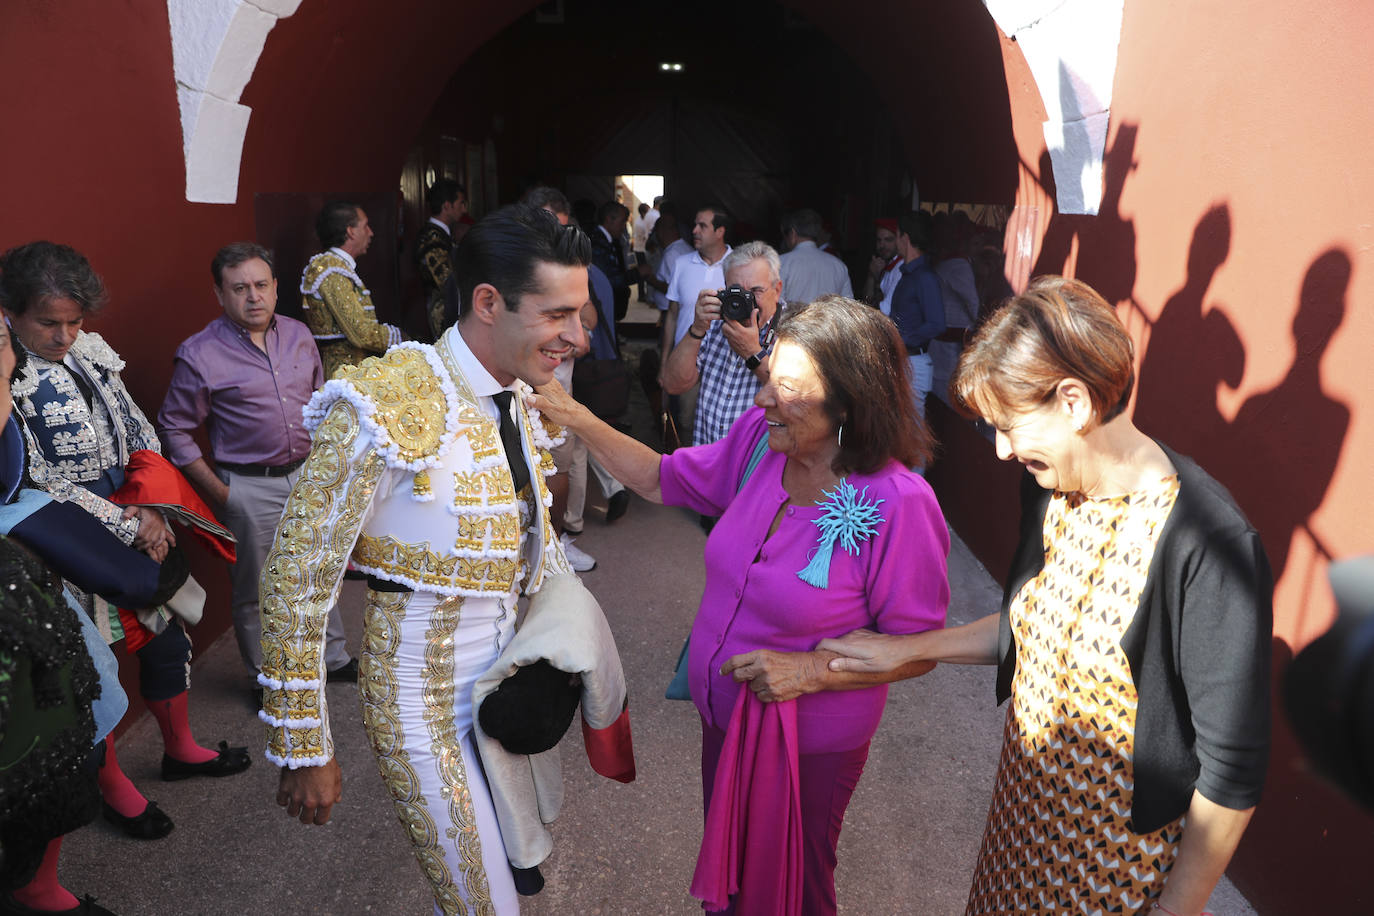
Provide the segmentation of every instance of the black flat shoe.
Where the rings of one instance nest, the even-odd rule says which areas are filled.
[[[337,683],[342,682],[357,683],[359,674],[359,662],[357,658],[352,658],[348,662],[336,669],[328,670],[326,677],[326,683]]]
[[[226,741],[220,741],[219,752],[216,757],[200,763],[189,763],[175,759],[166,754],[162,757],[161,776],[164,781],[176,781],[199,776],[222,777],[237,774],[249,768],[251,760],[246,747],[229,747]]]
[[[0,900],[0,916],[116,916],[112,911],[96,903],[94,898],[88,895],[83,896],[75,907],[62,910],[39,910],[28,907],[16,901],[9,895],[4,895]]]
[[[133,838],[147,840],[159,839],[168,835],[174,827],[172,820],[150,799],[143,812],[133,817],[125,817],[107,803],[102,802],[103,817],[110,823],[121,828],[126,835]],[[92,912],[103,912],[98,909]],[[68,912],[83,912],[77,910]]]
[[[618,491],[609,498],[606,513],[606,520],[608,524],[617,520],[625,514],[629,505],[629,495],[628,490],[623,489]]]

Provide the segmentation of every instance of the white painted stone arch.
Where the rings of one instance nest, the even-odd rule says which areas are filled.
[[[1103,193],[1103,160],[1122,24],[1124,0],[983,0],[1001,31],[1017,41],[1038,86],[1047,115],[1043,133],[1051,156],[1057,192],[1057,210],[1067,214],[1097,214]]]
[[[1039,88],[1047,114],[1044,130],[1055,174],[1058,210],[1063,213],[1097,214],[1103,190],[1103,159],[1121,28],[1124,0],[983,0],[1000,29],[1018,43]],[[251,110],[237,102],[252,75],[267,37],[277,20],[294,14],[303,0],[167,0],[186,167],[186,199],[193,202],[236,203],[242,150]]]
[[[237,102],[253,73],[269,32],[279,19],[294,14],[303,0],[167,0],[177,95],[181,118],[186,175],[186,199],[196,203],[236,203],[241,155],[251,110]]]

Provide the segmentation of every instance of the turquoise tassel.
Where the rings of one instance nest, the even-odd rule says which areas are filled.
[[[798,573],[799,578],[810,585],[823,589],[828,588],[828,577],[835,539],[822,534],[816,550],[807,566]]]
[[[817,503],[823,510],[821,516],[813,523],[821,530],[816,551],[804,569],[797,573],[799,578],[811,585],[820,588],[828,588],[828,576],[835,543],[839,541],[844,550],[852,556],[858,556],[859,544],[876,534],[878,524],[886,521],[877,509],[884,500],[867,498],[867,488],[860,494],[847,480],[841,480],[834,490],[825,492],[826,499]]]

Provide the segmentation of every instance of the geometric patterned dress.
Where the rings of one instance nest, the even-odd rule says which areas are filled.
[[[1109,914],[1139,912],[1159,897],[1182,835],[1184,816],[1146,835],[1130,829],[1137,694],[1120,640],[1133,620],[1159,536],[1177,497],[1179,482],[1176,475],[1124,496],[1098,500],[1056,492],[1049,501],[1043,528],[1045,564],[1040,574],[1020,589],[1009,610],[1018,656],[997,778],[967,907],[966,914],[1039,913]]]

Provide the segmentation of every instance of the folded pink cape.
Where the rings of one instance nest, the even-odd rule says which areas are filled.
[[[800,916],[803,878],[798,742],[795,700],[763,704],[746,685],[739,692],[721,750],[700,851],[690,891],[710,911],[724,910],[734,894],[738,916]]]

